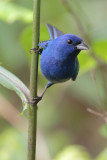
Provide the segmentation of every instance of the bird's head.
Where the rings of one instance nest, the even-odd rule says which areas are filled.
[[[74,58],[78,55],[81,50],[87,50],[88,48],[88,47],[81,38],[75,35],[71,34],[66,34],[59,36],[59,37],[54,40],[53,39],[53,44],[52,44],[54,51],[56,59],[57,58],[59,58],[63,60],[70,57],[74,57]]]

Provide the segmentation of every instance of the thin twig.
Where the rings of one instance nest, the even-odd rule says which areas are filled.
[[[87,108],[87,111],[103,119],[106,124],[107,122],[107,115],[106,115],[103,113],[98,112],[90,108]]]

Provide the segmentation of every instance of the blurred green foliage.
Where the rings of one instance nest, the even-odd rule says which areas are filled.
[[[63,150],[55,159],[56,160],[66,160],[64,159],[71,160],[75,160],[73,159],[78,160],[91,160],[90,156],[89,155],[86,150],[82,147],[80,146],[75,146],[77,145],[73,146],[70,146]]]
[[[7,129],[3,131],[0,135],[0,159],[3,160],[12,160],[16,159],[17,160],[22,159],[26,159],[26,148],[27,144],[26,140],[27,140],[24,135],[21,134],[21,133],[14,129],[10,128],[10,130],[8,127]]]
[[[40,128],[42,136],[44,135],[46,146],[42,149],[41,154],[47,147],[50,158],[43,156],[40,160],[44,158],[44,160],[53,159],[61,160],[62,156],[79,156],[82,160],[86,155],[85,159],[92,159],[103,160],[107,159],[107,135],[106,124],[104,125],[106,115],[107,103],[107,51],[107,22],[106,18],[107,12],[107,1],[103,0],[53,0],[55,1],[47,0],[41,0],[41,18],[40,41],[49,40],[49,35],[46,27],[46,23],[53,25],[65,33],[73,33],[79,36],[81,36],[88,45],[90,49],[88,53],[84,52],[79,54],[80,68],[79,74],[75,83],[70,81],[66,83],[56,85],[48,90],[42,102],[40,102],[38,112],[38,128]],[[16,75],[29,87],[29,73],[30,57],[29,50],[32,46],[32,15],[33,1],[27,0],[0,0],[0,64]],[[0,137],[1,144],[0,145],[0,160],[14,159],[25,159],[26,151],[25,138],[20,133],[13,129],[11,129],[11,123],[8,119],[7,126],[3,125]],[[3,94],[6,99],[12,103],[17,110],[22,110],[22,105],[18,98],[11,92],[0,86],[0,93]],[[39,67],[38,88],[38,96],[42,92],[47,80],[42,75]],[[2,109],[5,107],[5,111],[9,116],[12,111],[8,106],[9,105],[3,106],[1,100],[0,107]],[[94,112],[88,113],[87,108],[91,108]],[[12,115],[14,121],[18,121],[15,115]],[[4,122],[0,120],[1,127]],[[3,120],[7,121],[5,115]],[[71,144],[78,144],[79,146],[73,145]],[[85,150],[80,147],[84,146]],[[2,117],[2,110],[0,111]],[[98,116],[99,112],[101,116]],[[72,147],[66,147],[70,145]]]
[[[0,11],[0,15],[1,19],[10,23],[12,23],[16,21],[17,20],[21,20],[28,23],[30,22],[31,24],[32,20],[32,16],[33,12],[23,7],[17,5],[13,3],[9,3],[5,1],[0,1],[1,10]]]
[[[106,160],[107,156],[107,148],[105,148],[99,155],[96,159],[97,160]]]

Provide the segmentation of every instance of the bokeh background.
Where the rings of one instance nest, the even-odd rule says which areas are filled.
[[[46,22],[56,27],[65,33],[72,33],[82,37],[87,45],[89,46],[90,50],[81,52],[78,57],[80,62],[80,71],[76,81],[74,82],[70,81],[52,86],[46,93],[42,101],[38,105],[38,112],[37,159],[40,160],[75,160],[107,160],[107,83],[107,1],[105,0],[50,0],[41,0],[41,17],[40,40],[42,41],[50,39],[46,26]],[[29,50],[32,45],[32,11],[33,1],[29,0],[0,0],[0,65],[12,72],[18,77],[29,87],[29,79],[30,57]],[[0,87],[0,160],[13,160],[26,159],[27,149],[27,112],[20,116],[22,109],[22,103],[18,96],[13,92],[1,86]],[[47,81],[43,76],[39,67],[38,84],[38,96],[42,93]]]

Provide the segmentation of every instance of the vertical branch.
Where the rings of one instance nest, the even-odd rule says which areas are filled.
[[[37,122],[37,106],[36,104],[32,104],[32,106],[31,104],[29,108],[28,106],[28,116],[29,120],[28,129],[28,153],[27,160],[35,160],[36,144],[36,138]],[[31,98],[35,98],[37,95],[37,86],[38,70],[38,54],[33,51],[32,50],[31,60],[30,77],[30,96]],[[32,44],[32,48],[37,48],[38,46],[39,40],[40,24],[40,0],[34,0],[33,7],[33,31]]]

